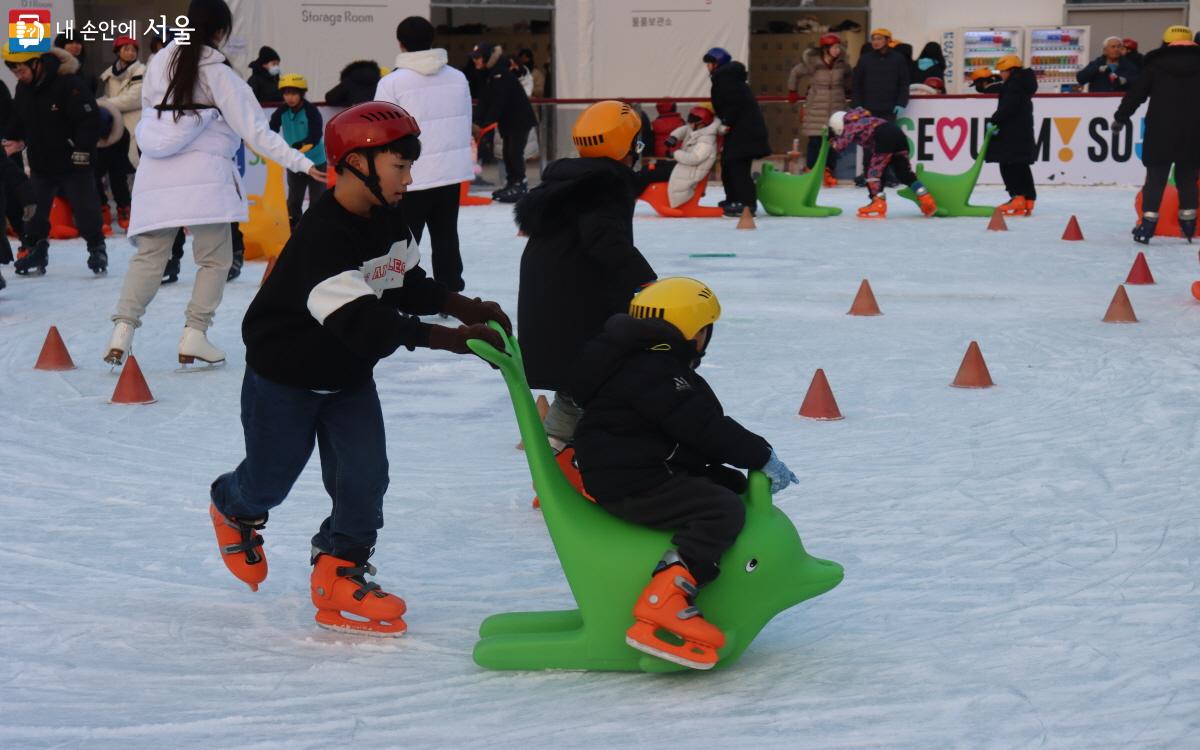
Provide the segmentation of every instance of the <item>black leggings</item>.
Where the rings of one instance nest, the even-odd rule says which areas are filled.
[[[1167,182],[1170,175],[1171,164],[1147,166],[1146,182],[1143,188],[1143,213],[1149,212],[1158,213]],[[1175,182],[1178,190],[1180,210],[1196,210],[1198,203],[1198,195],[1197,180],[1200,173],[1200,164],[1175,164]]]
[[[999,169],[1006,189],[1011,197],[1021,196],[1028,200],[1036,200],[1037,196],[1030,165],[1025,163],[999,163]]]
[[[732,157],[722,154],[722,172],[721,176],[727,201],[734,203],[740,203],[756,212],[757,206],[757,196],[756,187],[751,174],[753,159],[748,157]]]
[[[526,181],[526,165],[524,153],[531,128],[523,128],[502,134],[503,140],[503,157],[506,173],[506,185],[513,185],[522,183]]]
[[[423,234],[428,227],[431,264],[433,277],[453,292],[461,292],[465,285],[462,277],[463,269],[458,231],[460,188],[458,182],[446,186],[406,192],[403,201],[404,217],[417,243],[421,242]]]

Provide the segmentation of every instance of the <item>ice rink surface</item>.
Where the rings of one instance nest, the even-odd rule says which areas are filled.
[[[264,267],[252,262],[229,288],[209,338],[230,354],[224,370],[177,375],[175,353],[194,269],[188,257],[179,284],[162,288],[135,339],[135,352],[159,403],[141,408],[108,404],[117,377],[101,360],[130,247],[120,235],[110,241],[110,275],[93,279],[80,240],[54,243],[46,278],[14,278],[0,295],[0,500],[5,532],[0,557],[0,746],[15,748],[597,747],[1014,748],[1188,748],[1200,744],[1200,419],[1200,305],[1189,293],[1200,247],[1158,238],[1145,250],[1158,285],[1128,288],[1140,324],[1110,326],[1099,321],[1139,249],[1129,238],[1134,189],[1045,188],[1032,219],[1010,219],[1008,232],[986,232],[987,219],[928,219],[893,194],[887,221],[856,220],[865,192],[844,187],[820,195],[849,214],[830,219],[759,218],[757,231],[736,231],[732,220],[666,220],[638,206],[635,238],[660,275],[695,275],[716,290],[724,310],[702,370],[731,414],[770,440],[802,482],[777,496],[811,553],[845,565],[843,585],[776,617],[732,669],[705,674],[492,673],[476,667],[470,656],[480,620],[498,611],[567,608],[571,600],[533,496],[509,401],[500,376],[476,358],[404,349],[375,370],[389,432],[391,482],[377,554],[380,583],[407,599],[409,634],[398,640],[368,639],[319,630],[308,595],[308,540],[328,508],[315,459],[264,532],[271,574],[257,594],[232,578],[219,560],[207,514],[209,483],[243,456],[238,396],[245,360],[238,327]],[[469,293],[499,301],[515,317],[520,249],[508,207],[464,208],[460,224]],[[795,416],[814,371],[824,367],[846,420],[819,424]],[[988,391],[949,388],[969,341],[978,340],[997,386]],[[55,374],[31,369],[49,324],[58,325],[79,369]],[[862,278],[870,279],[884,316],[866,319],[845,314]],[[1070,214],[1078,214],[1086,242],[1059,240]],[[977,202],[1000,202],[1000,191],[988,187]],[[734,258],[688,258],[691,253],[730,253]]]

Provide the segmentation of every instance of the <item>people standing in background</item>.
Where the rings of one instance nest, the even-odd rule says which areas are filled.
[[[675,103],[664,98],[655,104],[658,115],[652,122],[653,140],[653,156],[661,158],[671,156],[673,149],[665,143],[672,132],[685,124],[683,117],[679,114]]]
[[[436,30],[428,20],[420,16],[411,16],[398,23],[396,36],[400,49],[391,72],[380,81],[374,99],[398,105],[426,127],[421,136],[422,156],[411,166],[412,182],[408,187],[403,202],[403,216],[416,242],[421,243],[423,234],[428,230],[433,278],[452,292],[461,292],[465,287],[458,229],[460,184],[473,178],[472,133],[472,105],[468,82],[464,73],[449,65],[446,48],[432,48]]]
[[[357,60],[347,65],[340,71],[338,84],[325,93],[325,103],[331,106],[347,107],[373,100],[377,87],[382,76],[379,64],[373,60]]]
[[[257,101],[261,103],[279,101],[279,93],[278,86],[280,71],[280,55],[272,48],[268,46],[262,46],[255,60],[249,64],[251,73],[247,81]]]
[[[536,126],[536,119],[529,99],[516,76],[512,72],[501,46],[487,43],[475,44],[471,54],[474,67],[481,71],[486,71],[487,77],[480,93],[479,106],[475,119],[474,134],[494,123],[503,143],[503,156],[506,175],[506,185],[491,195],[497,202],[516,203],[528,190],[526,175],[525,148],[530,131]]]
[[[832,112],[845,109],[846,100],[852,95],[852,72],[846,60],[841,40],[836,34],[825,34],[818,40],[818,47],[806,50],[800,63],[791,70],[788,81],[788,102],[798,101],[797,85],[800,78],[809,76],[809,85],[804,94],[805,103],[801,113],[801,134],[807,137],[806,164],[809,169],[813,168],[819,156],[823,133]],[[825,171],[823,178],[825,186],[830,187],[838,184],[834,174],[838,159],[837,151],[830,149],[827,156]]]
[[[1076,74],[1077,83],[1087,85],[1089,93],[1114,92],[1123,92],[1128,90],[1129,86],[1137,77],[1138,71],[1133,62],[1125,57],[1123,41],[1120,37],[1110,36],[1104,40],[1103,53]]]
[[[1139,46],[1136,40],[1129,38],[1123,38],[1122,42],[1124,50],[1124,56],[1129,61],[1140,71],[1143,63],[1144,57],[1139,51]]]
[[[100,153],[99,179],[104,172],[109,175],[110,188],[117,207],[118,224],[123,228],[128,228],[130,205],[130,196],[128,177],[136,168],[138,161],[138,151],[134,134],[142,113],[141,94],[145,65],[138,61],[139,45],[135,38],[124,36],[114,40],[113,51],[117,57],[112,66],[104,70],[99,77],[101,89],[97,104],[115,107],[119,112],[123,123],[124,135],[120,141],[126,148],[124,159],[117,153],[103,148]],[[102,208],[107,207],[107,198],[101,191]]]
[[[868,49],[864,50],[853,72],[852,108],[864,108],[874,116],[893,122],[903,111],[909,102],[910,60],[900,52],[894,44],[891,30],[881,27],[871,31]],[[864,172],[854,181],[861,186],[867,185],[867,166],[871,161],[872,154],[868,150],[864,150],[863,158]],[[889,170],[885,175],[885,185],[891,187],[897,183]]]
[[[526,48],[518,53],[517,60],[529,71],[532,78],[532,90],[530,94],[531,98],[543,98],[546,94],[546,72],[536,65],[533,50]]]
[[[1163,35],[1164,46],[1150,52],[1145,57],[1141,74],[1123,98],[1114,116],[1113,129],[1116,133],[1126,127],[1132,127],[1132,115],[1149,98],[1141,157],[1146,169],[1141,221],[1133,231],[1134,240],[1145,245],[1155,233],[1163,194],[1173,165],[1179,200],[1179,224],[1189,244],[1196,231],[1198,196],[1197,181],[1200,174],[1200,139],[1197,135],[1197,121],[1200,116],[1200,101],[1196,98],[1200,88],[1200,49],[1187,26],[1176,25],[1168,28]]]
[[[280,77],[280,95],[284,102],[272,115],[269,121],[270,129],[280,133],[289,145],[305,154],[321,171],[325,169],[326,159],[323,141],[323,119],[317,107],[305,99],[308,86],[306,79],[298,74],[285,74]],[[315,179],[306,173],[288,171],[287,176],[287,204],[290,229],[294,230],[301,217],[306,192],[311,206],[325,190],[325,183]]]
[[[95,96],[99,93],[99,80],[97,76],[87,73],[84,69],[86,61],[86,53],[83,42],[77,36],[60,33],[55,37],[54,46],[63,49],[78,61],[78,71],[75,75],[85,82],[88,92]]]
[[[1023,67],[1021,59],[1015,55],[1005,55],[997,63],[1002,83],[996,110],[989,120],[999,130],[994,134],[987,150],[986,161],[997,164],[1011,200],[997,208],[1007,216],[1028,216],[1032,214],[1037,194],[1030,166],[1036,161],[1036,152],[1032,98],[1038,88],[1037,78],[1033,70]]]
[[[944,81],[946,64],[942,48],[937,42],[929,42],[923,48],[918,58],[913,64],[910,77],[910,82],[920,82],[933,88],[939,88],[929,79],[937,79],[942,81],[941,92],[945,90]]]
[[[726,216],[739,217],[747,207],[754,215],[757,210],[757,190],[751,174],[753,159],[767,157],[771,152],[765,120],[760,106],[747,82],[747,72],[743,63],[735,61],[725,49],[717,47],[709,49],[702,59],[710,73],[711,85],[710,97],[715,114],[721,121],[726,132],[721,158],[722,176],[726,199],[720,204]]]

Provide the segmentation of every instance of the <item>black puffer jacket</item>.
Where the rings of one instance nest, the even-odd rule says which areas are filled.
[[[586,345],[573,368],[570,391],[585,411],[575,434],[576,456],[587,491],[601,502],[613,502],[664,483],[675,472],[703,473],[706,466],[728,464],[744,469],[759,469],[769,460],[771,449],[766,441],[723,413],[722,406],[708,384],[692,367],[698,356],[694,342],[684,339],[677,328],[660,319],[638,319],[619,313],[608,320],[601,335]]]
[[[1016,68],[1002,85],[996,110],[990,120],[999,130],[991,139],[986,156],[986,161],[996,163],[1016,163],[1033,164],[1036,160],[1032,96],[1039,89],[1034,71],[1027,68]]]
[[[271,75],[261,65],[251,64],[251,73],[247,81],[257,101],[261,103],[282,101],[282,95],[278,89],[279,75]]]
[[[922,49],[917,59],[913,61],[910,71],[910,83],[923,83],[930,78],[944,79],[946,66],[944,54],[939,43],[929,42]],[[921,70],[919,63],[922,58],[933,60],[933,65],[925,70]]]
[[[653,270],[633,242],[632,216],[637,197],[635,172],[614,160],[599,158],[578,158],[555,161],[546,168],[541,183],[516,203],[514,215],[520,228],[529,238],[521,259],[518,310],[518,325],[527,377],[532,388],[564,390],[570,366],[583,344],[598,334],[610,315],[628,310],[629,301],[640,286],[656,278]]]
[[[881,52],[868,47],[862,54],[853,72],[853,85],[852,106],[867,108],[873,115],[889,119],[894,118],[894,106],[906,107],[909,100],[909,58],[894,49],[885,47]]]
[[[346,107],[374,100],[376,90],[380,79],[379,66],[374,60],[359,60],[351,63],[342,69],[339,78],[340,83],[325,93],[325,101],[328,105]]]
[[[1123,98],[1115,116],[1119,120],[1128,120],[1142,103],[1149,97],[1142,160],[1146,166],[1165,165],[1175,162],[1189,164],[1200,163],[1200,68],[1200,45],[1162,47],[1146,54],[1140,75]]]
[[[63,49],[55,48],[40,57],[44,76],[31,84],[18,83],[13,103],[13,115],[7,127],[6,136],[9,140],[25,140],[31,172],[48,177],[65,176],[75,171],[71,155],[73,151],[91,152],[92,164],[96,159],[96,145],[99,139],[99,116],[96,101],[84,80],[74,74],[78,69],[78,61]]]
[[[502,135],[529,129],[537,125],[532,107],[519,80],[508,68],[508,59],[501,59],[495,66],[487,70],[487,77],[481,90],[477,123],[482,127],[497,122],[497,128]]]
[[[715,69],[711,74],[711,100],[716,115],[729,130],[725,137],[723,150],[726,157],[742,159],[749,158],[760,158],[770,155],[771,151],[766,124],[760,107],[747,82],[747,70],[741,62],[732,61]]]

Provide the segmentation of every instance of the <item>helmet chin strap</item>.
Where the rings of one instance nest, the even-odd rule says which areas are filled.
[[[361,181],[379,202],[378,207],[386,209],[390,206],[380,187],[380,180],[375,165],[375,157],[377,153],[374,149],[360,151],[368,160],[368,175],[364,174],[346,160],[342,166]]]

